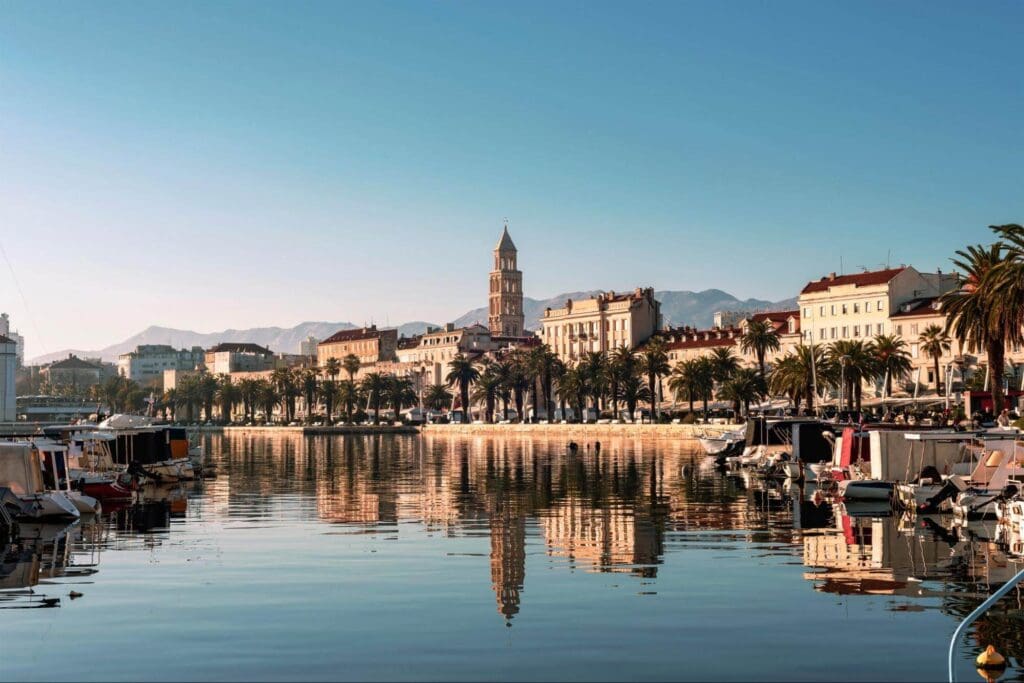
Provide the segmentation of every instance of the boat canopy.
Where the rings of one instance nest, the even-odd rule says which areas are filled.
[[[117,430],[134,429],[152,426],[153,420],[146,416],[123,414],[114,414],[99,423],[98,427],[102,429]]]
[[[44,491],[38,452],[33,449],[31,444],[26,442],[12,442],[8,443],[0,443],[0,488],[7,488],[17,495],[22,496],[38,494]]]

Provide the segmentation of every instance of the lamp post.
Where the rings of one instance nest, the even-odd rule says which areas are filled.
[[[847,354],[840,357],[841,373],[841,388],[840,397],[841,395],[840,404],[845,403],[846,395],[845,370],[850,358]]]

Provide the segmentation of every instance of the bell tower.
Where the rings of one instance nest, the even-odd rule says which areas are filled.
[[[494,268],[490,274],[489,315],[489,328],[493,336],[522,336],[524,332],[524,323],[522,281],[522,273],[517,268],[517,250],[509,234],[506,223],[500,240],[494,251]]]

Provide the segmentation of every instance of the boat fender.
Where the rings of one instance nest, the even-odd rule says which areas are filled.
[[[997,670],[1006,668],[1006,660],[991,644],[976,658],[976,664],[979,669],[988,670]]]

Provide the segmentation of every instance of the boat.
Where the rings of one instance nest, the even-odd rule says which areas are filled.
[[[956,496],[951,509],[955,516],[970,519],[978,518],[991,519],[998,518],[1000,503],[1012,498],[1024,488],[1024,446],[1018,442],[1019,432],[997,431],[993,430],[982,434],[984,446],[979,454],[971,474],[966,479],[966,488]]]
[[[71,476],[68,460],[68,449],[66,445],[45,437],[32,438],[31,445],[39,454],[39,461],[42,468],[43,482],[47,489],[59,491],[76,507],[81,514],[98,514],[101,509],[101,504],[98,499],[85,493],[71,488]]]
[[[131,476],[127,472],[127,467],[114,462],[110,447],[115,438],[111,433],[96,431],[95,425],[46,426],[43,431],[44,436],[64,443],[67,447],[68,471],[69,483],[73,489],[106,502],[130,500],[133,495]]]
[[[186,481],[195,479],[197,471],[191,460],[188,436],[185,429],[169,425],[155,424],[151,418],[137,415],[115,414],[100,423],[98,429],[114,435],[110,447],[114,463],[124,465],[131,474],[163,482]]]
[[[704,432],[697,438],[702,448],[707,455],[728,457],[737,454],[742,451],[746,438],[746,427],[717,433]]]
[[[0,490],[5,489],[10,492],[11,497],[16,497],[21,507],[12,511],[14,516],[20,519],[68,518],[77,520],[81,515],[79,508],[60,490],[55,487],[48,488],[44,481],[44,474],[39,452],[29,441],[0,442]]]

